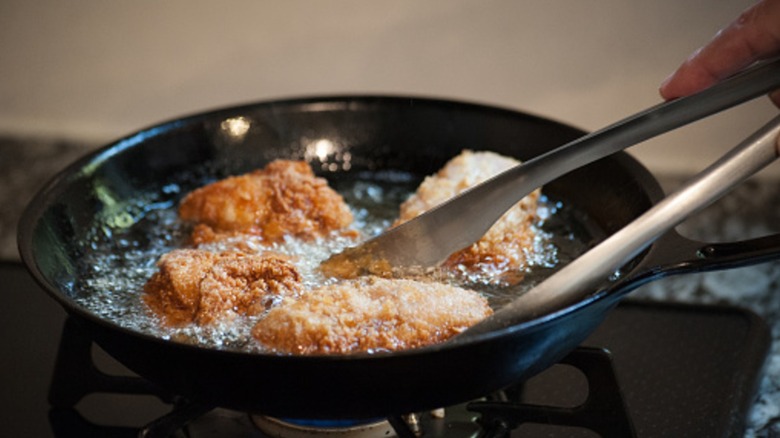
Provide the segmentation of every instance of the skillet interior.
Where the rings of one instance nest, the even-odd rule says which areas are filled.
[[[463,400],[498,388],[519,376],[537,371],[577,344],[598,324],[606,307],[593,306],[594,312],[575,315],[564,330],[537,330],[520,340],[516,332],[502,340],[494,336],[476,350],[465,347],[455,354],[443,349],[374,357],[334,358],[281,358],[264,355],[230,354],[151,340],[96,317],[69,298],[78,282],[79,262],[88,251],[96,228],[116,225],[116,221],[142,217],[147,206],[176,202],[202,174],[179,180],[183,190],[171,194],[162,189],[173,177],[199,168],[216,178],[252,170],[275,158],[313,158],[311,148],[325,138],[340,151],[325,164],[335,164],[333,172],[343,172],[347,152],[350,172],[397,168],[421,175],[432,173],[464,148],[491,150],[525,160],[582,135],[581,131],[562,124],[513,111],[447,101],[393,97],[333,97],[274,102],[216,111],[159,125],[119,141],[71,166],[53,181],[33,202],[22,220],[20,243],[23,259],[39,282],[70,312],[84,322],[103,346],[140,374],[175,391],[223,405],[281,415],[332,416],[368,416],[380,413],[399,413]],[[574,172],[544,189],[573,203],[609,235],[646,210],[661,191],[645,170],[623,153]],[[442,367],[450,369],[453,358],[462,365],[443,376],[444,380],[461,381],[465,375],[474,375],[474,383],[462,389],[442,392]],[[336,407],[324,395],[304,407],[299,400],[287,399],[283,392],[329,393],[340,401]],[[266,377],[254,383],[242,377],[262,369],[279,370],[287,377],[271,384]],[[360,391],[380,392],[383,385],[394,394],[380,402],[365,403]],[[488,365],[490,378],[478,377],[475,358],[489,363],[500,349],[497,365]],[[295,388],[296,375],[313,373],[327,380],[323,383],[310,382]],[[236,135],[231,123],[250,127],[243,135]],[[258,399],[258,392],[277,399],[271,402]],[[315,162],[313,168],[330,173]]]

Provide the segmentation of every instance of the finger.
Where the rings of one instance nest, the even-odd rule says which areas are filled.
[[[742,13],[738,19],[722,30],[706,45],[697,51],[687,60],[661,85],[660,92],[663,98],[670,99],[687,95],[700,91],[741,70],[758,60],[767,58],[780,53],[780,0],[763,0]]]

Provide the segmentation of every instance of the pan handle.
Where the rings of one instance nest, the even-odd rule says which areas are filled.
[[[662,237],[654,244],[646,258],[636,270],[635,274],[620,280],[612,290],[624,294],[648,282],[674,275],[731,269],[766,262],[780,258],[780,233],[739,241],[711,243],[689,239],[680,235],[675,231],[671,231]]]

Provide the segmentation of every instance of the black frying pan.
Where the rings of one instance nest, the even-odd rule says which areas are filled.
[[[306,143],[326,138],[351,154],[350,172],[401,169],[421,175],[431,174],[464,148],[491,150],[525,160],[580,136],[584,132],[556,122],[513,111],[458,102],[415,98],[362,96],[317,98],[260,103],[197,115],[158,125],[117,141],[70,166],[43,189],[28,207],[20,223],[19,245],[23,260],[34,277],[90,334],[101,347],[138,374],[168,390],[199,402],[282,417],[309,418],[361,418],[413,412],[467,401],[529,377],[556,362],[588,336],[625,293],[650,280],[672,274],[727,268],[769,260],[780,256],[780,238],[776,235],[750,241],[724,244],[705,244],[687,240],[671,231],[625,268],[623,280],[598,294],[559,313],[485,335],[461,344],[445,344],[388,354],[337,356],[283,356],[222,351],[167,341],[126,329],[95,315],[76,303],[70,294],[84,268],[81,262],[90,249],[89,234],[105,220],[104,211],[128,200],[153,198],[171,201],[194,186],[166,196],[163,188],[174,178],[195,168],[205,169],[216,178],[249,171],[277,158],[303,158]],[[646,210],[663,195],[657,183],[641,165],[622,152],[575,171],[545,187],[545,192],[568,201],[585,214],[606,236],[616,231]],[[226,120],[249,122],[250,130],[240,137],[226,135]]]

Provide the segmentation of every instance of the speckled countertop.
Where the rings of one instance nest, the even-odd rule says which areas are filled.
[[[728,271],[688,275],[660,280],[645,286],[632,293],[632,297],[708,304],[712,303],[729,304],[749,308],[761,316],[771,326],[773,342],[765,374],[748,420],[749,426],[745,436],[780,436],[780,261]],[[42,185],[58,171],[94,148],[94,144],[72,141],[30,138],[13,138],[0,136],[0,242],[0,260],[19,260],[16,243],[16,227],[19,216],[29,200]],[[780,231],[780,181],[749,181],[715,204],[687,221],[680,228],[680,232],[689,237],[706,241],[725,241],[756,237]],[[679,185],[685,179],[678,176],[657,175],[667,192]]]

